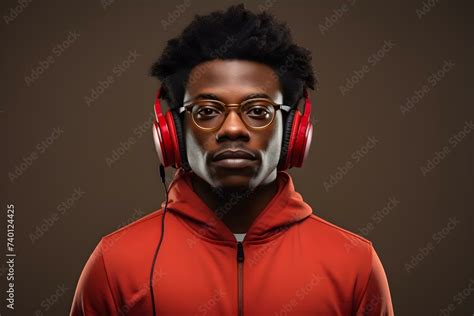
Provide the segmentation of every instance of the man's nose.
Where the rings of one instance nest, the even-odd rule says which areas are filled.
[[[234,139],[241,138],[248,140],[250,136],[248,129],[246,125],[242,120],[238,113],[234,110],[230,110],[222,125],[218,131],[216,137],[218,140],[224,138]]]

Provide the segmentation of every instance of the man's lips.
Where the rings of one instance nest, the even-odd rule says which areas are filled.
[[[239,159],[256,160],[256,158],[254,154],[250,152],[242,150],[224,150],[219,152],[213,157],[213,161],[217,161],[227,159]]]

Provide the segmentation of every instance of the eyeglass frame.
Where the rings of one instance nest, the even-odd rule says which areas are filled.
[[[242,122],[249,128],[258,130],[263,129],[271,125],[274,120],[275,116],[274,114],[271,121],[265,125],[260,127],[256,127],[248,125],[246,121],[241,117],[241,108],[244,104],[252,101],[261,100],[268,101],[274,108],[276,115],[276,111],[281,110],[288,112],[292,111],[292,107],[284,104],[277,104],[272,100],[268,98],[251,98],[244,101],[240,103],[225,103],[219,100],[213,99],[207,99],[189,100],[184,102],[182,106],[172,110],[178,111],[178,115],[184,112],[184,111],[191,112],[193,104],[183,105],[191,102],[199,102],[210,101],[215,102],[221,105],[225,108],[225,114],[224,118],[222,122],[219,126],[211,128],[207,128],[203,127],[196,123],[193,115],[191,115],[193,121],[196,126],[204,130],[212,131],[220,129],[224,123],[230,111],[229,108],[235,107],[239,108],[237,112]]]

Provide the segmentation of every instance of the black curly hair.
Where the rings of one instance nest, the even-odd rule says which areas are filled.
[[[310,51],[293,43],[292,37],[289,28],[285,22],[279,22],[269,13],[265,11],[256,14],[246,9],[243,3],[231,6],[225,11],[215,11],[205,16],[195,15],[194,19],[183,31],[180,36],[169,40],[161,56],[150,68],[150,75],[159,79],[163,85],[162,98],[168,103],[168,107],[175,108],[182,105],[186,85],[190,79],[189,75],[193,67],[206,61],[217,59],[237,59],[261,62],[271,67],[278,76],[281,84],[284,104],[296,107],[302,96],[303,87],[307,87],[314,90],[317,82],[311,63],[311,55]]]

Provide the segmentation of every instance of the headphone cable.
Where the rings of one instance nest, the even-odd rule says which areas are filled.
[[[160,237],[157,247],[155,251],[151,268],[150,278],[150,282],[149,284],[152,303],[153,316],[156,316],[156,310],[154,297],[153,284],[153,275],[156,259],[162,243],[164,234],[164,222],[167,208],[168,200],[168,190],[166,186],[165,177],[165,171],[164,167],[161,163],[160,166],[160,177],[163,184],[164,185],[165,193],[166,200],[162,217],[162,225]]]

